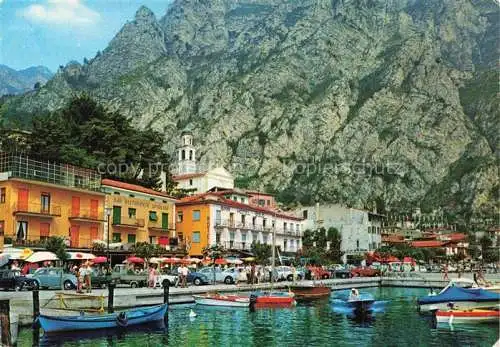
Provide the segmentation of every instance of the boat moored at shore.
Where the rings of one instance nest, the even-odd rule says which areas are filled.
[[[244,307],[248,308],[250,304],[250,299],[249,297],[233,295],[224,295],[216,293],[208,293],[204,295],[192,295],[197,305],[215,306],[236,307]]]

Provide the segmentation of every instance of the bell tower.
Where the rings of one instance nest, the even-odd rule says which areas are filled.
[[[196,171],[196,150],[193,144],[193,136],[191,132],[186,131],[181,134],[181,145],[178,150],[178,174],[182,174],[195,173]]]

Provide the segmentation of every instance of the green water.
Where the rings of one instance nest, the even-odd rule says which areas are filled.
[[[121,346],[125,347],[176,346],[350,346],[492,346],[499,337],[498,325],[447,326],[433,329],[430,317],[422,316],[416,312],[415,299],[427,293],[425,289],[381,288],[373,288],[362,291],[370,292],[379,300],[390,300],[386,304],[383,312],[377,312],[371,320],[361,321],[349,317],[335,309],[331,301],[327,300],[310,305],[300,305],[287,309],[260,309],[252,313],[245,309],[205,308],[192,305],[172,306],[169,313],[168,330],[151,327],[149,331],[139,330],[96,338],[59,337],[48,341],[41,338],[39,346]],[[31,330],[22,330],[18,342],[19,346],[33,346]],[[197,317],[193,319],[188,316],[191,307],[197,313]],[[336,291],[331,298],[340,294]]]

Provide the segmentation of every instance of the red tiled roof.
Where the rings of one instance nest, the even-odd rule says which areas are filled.
[[[391,243],[405,243],[404,237],[399,235],[389,235],[387,236],[382,236],[382,242]]]
[[[204,176],[207,173],[205,172],[201,172],[199,173],[194,173],[186,174],[174,175],[172,176],[173,180],[183,180],[198,177]]]
[[[113,187],[127,190],[139,192],[147,194],[159,196],[165,198],[176,200],[176,199],[172,197],[165,193],[161,192],[148,188],[138,185],[128,183],[110,179],[102,179],[101,183],[102,184],[100,185]]]
[[[417,248],[439,247],[443,247],[446,243],[446,242],[430,240],[428,241],[415,241],[411,242],[411,246]]]
[[[452,233],[448,234],[445,234],[439,235],[439,239],[445,241],[459,241],[464,240],[466,239],[466,235],[463,233]]]
[[[208,192],[183,198],[180,203],[177,204],[178,206],[200,204],[211,203],[217,203],[238,208],[267,214],[271,215],[275,215],[279,217],[291,219],[296,220],[302,220],[304,219],[295,216],[286,214],[276,210],[246,204],[227,199],[211,192]],[[208,196],[214,196],[216,200],[205,199]]]

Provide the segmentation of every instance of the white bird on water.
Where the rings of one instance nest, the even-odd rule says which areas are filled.
[[[193,318],[197,316],[197,315],[191,308],[189,315],[190,318]]]

